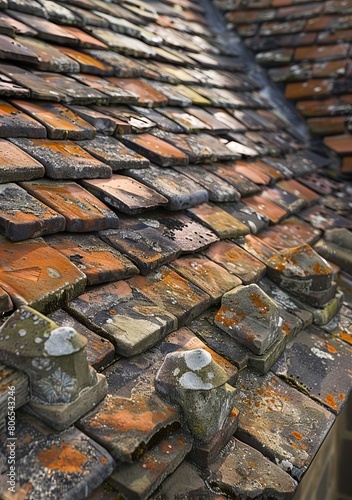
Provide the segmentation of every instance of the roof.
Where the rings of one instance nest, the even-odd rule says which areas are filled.
[[[265,496],[291,498],[348,397],[351,387],[352,256],[351,225],[352,186],[347,178],[351,156],[348,119],[348,37],[348,14],[349,5],[331,1],[289,6],[269,1],[243,5],[235,1],[216,1],[225,18],[208,1],[132,0],[111,3],[100,0],[73,0],[67,4],[48,1],[0,0],[0,323],[0,491],[3,498],[33,499],[114,498],[117,492],[128,499],[216,498]],[[273,81],[300,80],[285,87],[286,98],[298,101],[295,109],[258,64],[264,62]],[[328,117],[304,121],[306,108]],[[298,50],[299,67],[286,69]],[[340,23],[337,37],[328,33]],[[309,45],[309,54],[294,44]],[[255,61],[247,45],[258,52]],[[287,35],[301,30],[302,38]],[[324,9],[329,16],[317,19]]]

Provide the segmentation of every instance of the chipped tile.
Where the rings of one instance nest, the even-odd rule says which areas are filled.
[[[174,107],[168,107],[159,110],[159,112],[165,115],[170,119],[174,121],[187,133],[195,133],[206,130],[211,130],[211,127],[201,120],[192,114],[188,113],[186,110]]]
[[[286,217],[288,214],[287,210],[282,209],[270,201],[261,196],[257,195],[247,198],[243,198],[243,203],[266,216],[267,216],[272,224],[276,224]]]
[[[124,213],[133,214],[140,213],[150,208],[154,208],[167,204],[167,199],[153,189],[127,176],[115,174],[109,179],[105,180],[99,179],[83,180],[83,185],[102,201]]]
[[[78,145],[70,141],[59,141],[35,139],[13,139],[10,141],[44,164],[46,176],[55,179],[106,178],[110,178],[112,174],[112,168],[93,157]]]
[[[231,215],[244,224],[249,228],[250,232],[255,234],[263,229],[268,226],[269,220],[267,217],[255,210],[241,202],[236,204],[230,203],[224,203],[220,206]]]
[[[83,232],[96,231],[118,227],[119,221],[115,213],[86,190],[76,183],[72,182],[55,182],[48,180],[34,181],[22,182],[21,186],[29,193],[64,217],[66,221],[65,230],[69,232]]]
[[[88,73],[92,75],[108,76],[113,74],[113,67],[95,58],[86,52],[82,52],[74,49],[70,47],[57,47],[58,50],[63,54],[74,60],[79,66],[79,71],[82,73]],[[84,37],[91,39],[93,38],[86,33],[84,33]],[[102,43],[95,39],[94,39],[96,43]]]
[[[129,124],[105,113],[104,112],[104,108],[100,111],[94,109],[83,106],[70,105],[70,109],[77,114],[82,118],[93,126],[96,130],[97,134],[101,134],[105,136],[110,136],[116,133],[131,133],[132,129]],[[94,138],[99,140],[99,137]]]
[[[187,210],[187,214],[189,215],[197,221],[209,228],[222,239],[229,238],[237,238],[249,233],[248,227],[217,205],[208,203],[204,203],[193,208]]]
[[[47,134],[45,127],[37,121],[13,106],[3,101],[0,101],[0,111],[1,115],[0,132],[0,137],[4,138],[13,137],[45,138]]]
[[[58,252],[46,245],[42,239],[38,238],[27,242],[13,243],[4,240],[0,242],[1,251],[0,272],[0,278],[2,286],[9,294],[17,307],[25,304],[44,312],[57,309],[69,300],[83,292],[86,281],[85,276],[67,259]]]
[[[183,129],[176,123],[160,113],[150,108],[143,108],[138,106],[133,106],[133,110],[152,121],[163,131],[169,132],[177,134],[183,132]],[[163,137],[158,137],[161,138]]]
[[[43,166],[40,163],[10,142],[0,139],[0,174],[1,182],[10,182],[28,180],[35,178],[43,177],[45,171]]]
[[[235,275],[239,278],[246,284],[259,281],[264,275],[266,271],[266,266],[247,252],[234,243],[224,241],[212,244],[205,252],[205,254],[208,258],[221,265],[231,273]]]

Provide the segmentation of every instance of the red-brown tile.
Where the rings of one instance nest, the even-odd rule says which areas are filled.
[[[294,61],[309,60],[326,60],[345,59],[348,53],[349,49],[349,44],[342,43],[332,46],[314,46],[300,47],[295,50],[294,57]]]
[[[86,53],[67,47],[56,47],[60,52],[73,59],[79,66],[81,73],[88,73],[94,75],[105,75],[109,76],[109,75],[113,74],[113,67],[97,59]],[[96,42],[100,43],[97,39]]]
[[[277,225],[264,230],[256,236],[267,245],[271,247],[276,251],[286,249],[284,248],[300,246],[306,243],[312,245],[319,239],[321,232],[305,222],[299,219],[292,217]]]
[[[35,52],[31,50],[31,48],[26,45],[21,43],[21,40],[14,41],[14,39],[8,36],[0,35],[0,41],[1,45],[0,54],[2,59],[17,60],[25,62],[23,63],[37,64],[39,58]]]
[[[294,179],[290,179],[288,180],[283,180],[277,183],[278,187],[288,192],[293,194],[298,197],[302,198],[309,204],[313,204],[319,200],[319,195]]]
[[[114,212],[89,192],[76,183],[72,182],[63,182],[44,180],[23,182],[20,184],[28,192],[61,215],[65,217],[66,223],[65,230],[71,232],[85,232],[96,231],[113,228],[117,228],[119,224],[118,218]]]
[[[43,165],[10,142],[0,139],[0,183],[28,180],[38,178],[43,176],[45,172]]]
[[[14,243],[3,240],[0,243],[0,281],[3,287],[9,294],[15,306],[28,305],[42,312],[52,311],[64,305],[67,301],[83,292],[86,281],[84,274],[66,258],[58,252],[46,245],[42,239],[38,238],[27,242]]]
[[[138,95],[115,85],[111,82],[106,79],[94,74],[88,74],[81,73],[72,75],[83,84],[100,91],[101,92],[109,97],[109,103],[137,104],[138,100]]]
[[[258,185],[268,185],[271,180],[270,176],[266,174],[263,170],[257,167],[255,163],[251,163],[242,161],[236,161],[232,168],[239,174],[247,178],[253,182]]]
[[[162,94],[150,86],[145,82],[141,80],[137,79],[123,78],[119,78],[113,77],[108,80],[118,87],[125,89],[137,95],[138,97],[138,104],[142,106],[153,107],[164,106],[168,104],[168,99]]]
[[[86,275],[88,285],[95,285],[107,282],[129,278],[139,273],[139,271],[133,263],[110,245],[108,245],[95,235],[79,235],[57,234],[44,238],[47,244],[64,255]]]
[[[237,173],[231,165],[225,164],[215,164],[210,166],[204,165],[204,168],[209,171],[220,177],[236,188],[240,192],[241,196],[247,196],[256,193],[261,189],[257,185],[245,177]]]
[[[123,133],[131,133],[132,129],[130,125],[125,122],[107,114],[104,112],[104,108],[100,111],[91,108],[91,107],[71,105],[70,108],[82,118],[93,126],[96,130],[98,135],[101,134],[105,136],[113,135],[116,133],[122,134]]]
[[[333,87],[334,81],[333,79],[311,79],[302,83],[300,82],[290,83],[286,86],[285,91],[285,97],[288,99],[293,99],[295,100],[307,98],[319,98],[331,95]]]
[[[205,252],[205,254],[208,258],[221,265],[231,273],[238,277],[246,284],[247,284],[259,281],[264,275],[266,271],[266,266],[257,259],[237,245],[229,242],[223,241],[224,242],[213,243]]]
[[[340,135],[329,137],[325,137],[324,140],[325,145],[329,147],[338,154],[352,154],[352,136],[349,134],[343,134],[345,135]]]
[[[29,194],[15,183],[0,184],[0,228],[2,233],[8,238],[13,241],[19,241],[47,234],[63,231],[65,227],[65,218]]]
[[[346,117],[342,116],[336,117],[327,117],[311,118],[307,120],[309,131],[313,134],[322,136],[342,134],[346,131]]]
[[[350,105],[348,97],[352,96],[340,96],[339,98],[333,97],[328,99],[311,101],[313,100],[299,101],[296,105],[297,109],[302,115],[307,117],[320,116],[325,116],[343,114],[348,114],[350,109]]]
[[[189,215],[197,221],[209,228],[222,239],[229,238],[237,238],[249,233],[248,227],[237,219],[226,212],[217,205],[208,203],[204,203],[202,204],[187,210],[187,214]]]
[[[274,256],[277,252],[275,250],[267,245],[261,240],[257,237],[250,234],[238,241],[239,246],[251,254],[251,255],[265,264],[267,260]]]
[[[339,44],[345,42],[352,42],[352,36],[350,28],[345,30],[339,30],[332,32],[328,31],[318,34],[317,39],[317,43],[320,44]]]
[[[337,78],[341,76],[345,75],[346,69],[346,60],[341,60],[322,62],[315,63],[312,67],[312,78]]]
[[[276,224],[280,221],[287,216],[288,212],[266,199],[261,196],[254,196],[245,198],[241,201],[247,205],[268,217],[272,224]]]
[[[0,101],[0,111],[1,115],[0,132],[0,137],[4,138],[13,137],[22,137],[45,138],[47,134],[45,127],[37,121],[13,106],[3,101]]]
[[[108,49],[108,46],[99,40],[78,28],[73,26],[69,26],[65,25],[65,31],[68,31],[71,35],[77,39],[80,47],[87,49]]]

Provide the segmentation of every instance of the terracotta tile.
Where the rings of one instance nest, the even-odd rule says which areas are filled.
[[[277,183],[277,187],[278,187],[296,196],[305,200],[308,205],[312,204],[318,201],[319,197],[318,194],[302,184],[300,184],[297,180],[293,179],[283,180]]]
[[[302,83],[297,82],[293,83],[289,83],[286,87],[285,92],[285,97],[288,99],[293,99],[295,100],[307,98],[319,98],[331,95],[334,79],[311,79],[307,81]]]
[[[59,310],[47,316],[53,321],[62,327],[74,328],[75,330],[86,338],[88,342],[85,348],[88,362],[91,366],[97,370],[101,370],[110,364],[114,360],[115,354],[115,350],[113,346],[109,341],[90,330],[63,310]]]
[[[280,37],[276,42],[280,47],[301,47],[311,45],[312,47],[316,40],[316,34],[312,32],[308,33],[303,32],[298,34],[292,34],[294,35],[289,34]]]
[[[66,223],[65,230],[69,232],[86,232],[114,228],[119,226],[118,216],[89,192],[76,183],[72,182],[63,182],[44,180],[34,181],[22,182],[21,185],[26,191],[60,214],[65,217]]]
[[[167,107],[159,110],[159,112],[166,116],[177,123],[187,133],[195,133],[199,131],[208,130],[212,128],[203,121],[199,119],[195,116],[189,113],[182,109],[176,108]]]
[[[232,186],[214,174],[206,170],[202,166],[190,165],[186,168],[180,167],[174,167],[174,169],[185,175],[205,188],[208,192],[210,201],[220,202],[233,201],[239,201],[240,197],[240,193]]]
[[[69,26],[65,25],[65,31],[67,31],[78,41],[78,45],[83,48],[90,49],[108,49],[107,45],[102,42],[89,34],[78,28],[73,26]]]
[[[250,234],[241,239],[238,241],[238,245],[249,253],[254,257],[259,260],[265,264],[268,259],[275,255],[276,251],[272,248],[267,245],[261,240]]]
[[[313,190],[322,195],[328,195],[332,193],[334,189],[342,187],[338,185],[336,187],[332,180],[322,176],[318,174],[312,174],[312,175],[299,178],[298,181]]]
[[[91,29],[94,36],[107,45],[108,45],[111,50],[119,52],[125,55],[140,58],[150,58],[156,56],[156,52],[155,48],[148,45],[141,41],[131,37],[113,32],[109,30],[102,28],[97,28]]]
[[[195,252],[207,247],[213,242],[218,241],[218,237],[214,233],[185,215],[182,213],[177,213],[173,214],[169,212],[164,212],[158,211],[151,214],[147,213],[144,219],[142,219],[144,223],[156,229],[164,236],[172,241],[176,242],[184,253]]]
[[[103,50],[85,49],[84,54],[88,55],[99,61],[105,65],[113,68],[113,74],[120,77],[133,78],[137,77],[146,76],[150,74],[153,70],[148,68],[145,64],[141,63],[139,59],[137,63],[137,61],[124,56],[115,52],[108,50],[101,51]],[[148,61],[148,67],[150,64],[149,59]],[[156,74],[154,70],[153,74]]]
[[[352,220],[343,217],[338,215],[334,211],[322,206],[313,206],[299,213],[299,217],[308,222],[316,229],[320,229],[324,231],[336,227],[341,227],[352,228]]]
[[[259,212],[267,216],[271,222],[271,223],[276,224],[280,221],[287,216],[288,212],[285,210],[279,207],[270,201],[266,199],[261,196],[256,195],[256,196],[249,197],[243,199],[243,203],[253,208]]]
[[[1,45],[0,54],[2,59],[8,59],[14,61],[22,61],[26,63],[34,64],[38,64],[38,57],[36,53],[26,44],[22,43],[20,39],[14,41],[13,38],[9,37],[5,35],[0,35],[0,41]]]
[[[131,225],[127,224],[118,230],[111,230],[100,232],[99,236],[110,245],[129,257],[136,264],[142,275],[147,275],[151,272],[159,267],[172,261],[180,254],[181,250],[177,242],[172,241],[161,234],[156,229],[141,222],[131,221]]]
[[[271,201],[286,211],[291,214],[299,212],[302,208],[306,206],[305,200],[276,186],[272,188],[266,188],[261,192],[261,196],[265,199]]]
[[[207,95],[204,95],[203,87],[197,87],[194,85],[190,87],[183,84],[179,84],[175,86],[176,91],[183,95],[187,98],[191,100],[192,104],[196,106],[207,106],[211,104],[210,100],[209,100]]]
[[[78,63],[46,42],[33,38],[20,36],[16,39],[35,55],[38,61],[36,65],[37,70],[58,72],[77,73],[80,71],[80,67]]]
[[[44,238],[47,244],[64,255],[82,271],[87,276],[87,285],[96,285],[101,283],[123,279],[131,277],[139,272],[132,262],[110,245],[105,244],[101,239],[94,235],[78,235],[58,234]]]
[[[44,313],[54,310],[64,305],[67,301],[83,292],[86,281],[84,274],[66,258],[56,251],[45,244],[43,240],[39,238],[26,242],[14,243],[3,240],[0,244],[1,248],[0,277],[1,285],[9,294],[15,306],[28,305]]]
[[[107,178],[111,177],[112,173],[111,167],[97,160],[78,145],[70,141],[55,141],[44,139],[12,139],[12,142],[42,163],[44,165],[46,176],[55,179],[73,179],[98,177]]]
[[[313,3],[309,3],[302,5],[296,5],[285,7],[278,9],[277,14],[279,18],[300,19],[298,18],[312,17],[315,15],[320,15],[322,9],[322,5],[317,4],[316,2],[311,2]]]
[[[281,34],[285,35],[288,33],[297,33],[302,32],[305,26],[306,21],[302,19],[298,19],[296,20],[285,20],[267,21],[262,23],[260,29],[259,34],[267,36],[272,35],[281,35]]]
[[[83,73],[88,73],[94,75],[108,76],[113,74],[113,67],[110,65],[100,61],[87,53],[79,51],[75,49],[68,47],[56,47],[60,52],[71,58],[79,64],[80,72]],[[87,34],[85,32],[85,36],[92,38]],[[102,43],[95,39],[96,43]]]
[[[313,18],[307,20],[306,23],[305,29],[308,31],[315,31],[320,32],[326,29],[329,29],[331,25],[332,20],[332,16],[322,15],[321,15],[317,17],[311,17]]]
[[[168,99],[168,104],[171,106],[179,106],[183,107],[188,106],[192,104],[192,100],[184,95],[177,91],[175,86],[153,80],[148,80],[148,85],[163,95]]]
[[[345,43],[341,43],[335,46],[318,46],[300,47],[295,50],[294,57],[295,60],[327,60],[342,59],[346,58],[349,49],[349,45]]]
[[[111,166],[111,167],[114,172],[122,169],[131,168],[145,168],[149,166],[149,160],[126,146],[114,138],[101,136],[97,136],[93,140],[87,141],[80,141],[79,145],[85,149],[90,154],[99,160]]]
[[[14,18],[34,29],[38,32],[38,37],[44,40],[65,45],[78,45],[78,41],[77,38],[64,28],[45,19],[41,17],[37,17],[32,15],[16,11],[14,10],[9,12]]]
[[[347,153],[348,154],[352,153],[352,146],[351,135],[347,134],[343,134],[345,135],[340,135],[329,137],[325,137],[323,140],[325,145],[332,149],[334,151],[338,154],[343,155]]]
[[[352,170],[352,157],[344,157],[342,161],[341,172],[342,173],[349,174]]]
[[[238,386],[242,388],[238,403],[240,411],[239,425],[236,436],[244,442],[261,449],[267,457],[276,457],[278,463],[287,460],[287,453],[289,453],[292,470],[290,465],[289,470],[295,478],[300,479],[319,448],[321,441],[326,435],[334,420],[333,415],[321,406],[286,383],[270,373],[264,377],[258,376],[251,370],[245,370],[240,374]],[[314,434],[310,431],[313,421],[315,430]],[[272,418],[275,414],[275,424]]]
[[[2,11],[0,15],[0,18],[1,22],[9,26],[11,30],[11,32],[3,33],[12,36],[13,33],[16,33],[16,35],[32,36],[34,36],[38,33],[35,30],[15,19],[9,15]]]
[[[147,169],[131,169],[127,171],[128,175],[150,187],[168,199],[168,203],[166,207],[171,210],[179,210],[200,204],[208,200],[208,192],[203,188],[187,177],[170,169],[163,168],[155,166],[151,166]]]
[[[125,123],[121,131],[122,132],[117,131],[119,134],[124,133],[135,133],[148,132],[156,126],[156,123],[141,114],[141,113],[134,111],[126,106],[110,106],[102,108],[94,105],[94,109],[98,111],[102,111],[108,115],[120,121]],[[130,132],[125,128],[130,127]]]
[[[19,241],[49,233],[53,233],[64,230],[65,226],[65,219],[60,215],[27,193],[24,189],[13,183],[8,183],[0,185],[0,214],[1,232],[8,238],[13,241]],[[20,198],[22,203],[17,203]]]
[[[128,357],[143,352],[158,342],[168,333],[177,328],[177,320],[175,316],[151,300],[149,292],[147,296],[133,288],[125,281],[118,281],[113,283],[92,288],[78,298],[69,303],[68,312],[94,331],[98,331],[100,335],[104,336],[114,344],[117,354]]]
[[[200,108],[192,107],[187,108],[187,112],[191,114],[205,123],[216,133],[223,133],[227,131],[230,127],[223,121],[218,120],[215,116],[204,109]],[[223,116],[226,121],[226,116],[230,116],[225,113],[224,111]]]
[[[42,138],[46,137],[46,130],[44,126],[29,116],[4,101],[0,101],[1,122],[0,127],[0,137],[29,137]]]
[[[102,201],[124,213],[133,214],[140,213],[148,209],[167,204],[167,199],[153,189],[127,176],[115,174],[110,179],[106,180],[93,179],[83,181],[83,185]]]
[[[309,131],[313,134],[321,136],[340,134],[343,134],[346,130],[345,121],[346,123],[346,117],[342,116],[336,117],[327,117],[311,118],[307,120]]]
[[[219,108],[206,108],[207,112],[213,115],[216,120],[222,122],[226,127],[231,129],[232,131],[241,132],[245,131],[246,127],[241,123],[225,111]]]
[[[232,168],[239,174],[247,178],[253,182],[258,185],[265,185],[270,184],[271,180],[270,176],[265,173],[264,171],[257,167],[255,163],[251,163],[243,161],[236,161]]]
[[[204,168],[209,171],[220,177],[236,188],[240,192],[241,196],[247,196],[258,192],[260,188],[250,180],[237,173],[232,167],[226,164],[217,164],[215,165],[209,165],[211,166],[204,165]]]
[[[221,265],[231,273],[238,277],[246,284],[259,281],[264,275],[266,270],[266,266],[247,252],[234,243],[226,242],[225,241],[212,244],[205,252],[205,254],[208,258]]]
[[[258,238],[262,240],[267,245],[277,250],[282,250],[286,248],[299,246],[305,243],[312,244],[316,242],[319,239],[321,232],[305,222],[295,217],[291,217],[277,225],[264,230],[258,234]]]
[[[317,39],[317,43],[320,44],[329,44],[348,42],[350,43],[352,40],[351,33],[349,29],[344,29],[346,30],[338,30],[334,32],[329,32],[329,31],[318,34]]]
[[[115,85],[108,80],[97,75],[78,73],[80,74],[71,75],[75,78],[81,83],[97,90],[108,96],[110,104],[111,103],[136,104],[138,101],[138,97],[136,94]]]
[[[150,86],[145,82],[141,80],[137,79],[125,78],[116,78],[110,77],[108,80],[118,87],[122,88],[131,92],[138,96],[138,104],[142,106],[154,107],[168,105],[168,99],[162,94]]]
[[[241,202],[235,204],[233,203],[224,203],[220,206],[231,215],[244,224],[248,227],[251,233],[256,233],[267,226],[269,225],[269,220],[267,217],[248,206]]]
[[[133,106],[133,110],[143,116],[155,123],[162,131],[170,132],[173,133],[178,134],[183,132],[183,128],[177,124],[177,123],[151,108],[137,106]]]
[[[155,303],[175,316],[177,319],[179,327],[185,325],[209,306],[211,301],[210,296],[203,291],[191,282],[183,278],[178,274],[166,266],[164,266],[144,277],[140,276],[136,276],[128,280],[129,285],[137,292],[147,296]]]
[[[113,135],[116,133],[131,133],[132,129],[130,125],[123,121],[106,114],[103,107],[101,112],[94,109],[83,106],[71,105],[70,109],[77,114],[83,119],[92,125],[96,130],[97,134],[108,135]]]
[[[43,166],[33,158],[10,142],[0,139],[0,174],[1,182],[13,182],[25,180],[29,180],[35,178],[42,177],[45,171]]]
[[[312,78],[312,70],[313,64],[308,62],[305,62],[297,64],[292,64],[289,66],[285,66],[273,68],[269,69],[268,72],[272,80],[277,83],[286,82],[298,82],[307,80]],[[320,76],[315,76],[318,78]]]
[[[226,14],[225,18],[228,22],[236,24],[241,23],[242,24],[258,23],[275,19],[276,15],[276,9],[260,9],[258,10],[250,10],[252,11],[244,10],[231,12]]]
[[[249,233],[248,227],[224,210],[214,204],[204,203],[186,211],[188,215],[189,215],[197,221],[209,228],[222,239],[229,238],[237,238]]]
[[[192,282],[211,296],[212,302],[218,302],[221,298],[223,294],[242,283],[240,279],[231,274],[221,266],[197,254],[191,257],[185,257],[174,260],[170,267],[178,272],[182,276]]]
[[[14,105],[30,115],[44,125],[47,131],[48,137],[52,139],[72,139],[77,140],[90,139],[94,138],[96,132],[93,127],[67,108],[57,103],[50,103],[40,102],[36,103],[25,101],[14,100],[12,101]]]
[[[54,101],[64,100],[65,94],[60,92],[56,87],[48,82],[43,81],[39,76],[25,69],[19,68],[20,67],[4,64],[0,64],[0,71],[18,84],[29,89],[30,91],[30,97],[34,99],[40,99]]]

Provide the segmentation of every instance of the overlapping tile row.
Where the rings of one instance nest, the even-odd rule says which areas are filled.
[[[213,31],[200,4],[188,0],[114,3],[97,0],[74,0],[67,4],[46,1],[0,0],[0,289],[1,335],[0,362],[0,431],[4,428],[6,391],[16,379],[20,395],[18,408],[26,403],[32,414],[42,415],[46,425],[19,409],[18,430],[22,445],[17,449],[21,471],[15,489],[22,498],[57,498],[85,498],[104,480],[127,498],[172,498],[186,476],[186,494],[216,498],[268,494],[289,499],[349,394],[351,374],[349,370],[351,307],[348,291],[351,269],[351,188],[327,176],[332,160],[324,151],[312,151],[286,116],[262,91],[263,81],[252,73],[240,50],[227,43],[227,35]],[[207,387],[203,415],[191,414],[201,400],[187,398],[190,380],[192,388]],[[290,274],[294,257],[314,254],[315,269],[303,262]],[[0,489],[6,474],[6,449],[0,447]],[[41,375],[39,403],[28,389],[34,378]],[[284,408],[276,432],[270,416]],[[165,387],[173,388],[173,401],[164,398]],[[269,6],[255,8],[267,20]],[[180,363],[169,373],[162,362]],[[319,257],[307,244],[330,262],[325,269]],[[309,379],[308,367],[314,366],[314,387]],[[222,401],[220,427],[214,418]],[[40,321],[49,326],[42,336],[38,330]],[[72,429],[62,431],[63,422],[76,423]],[[298,411],[299,425],[291,419],[293,410]],[[284,381],[294,380],[302,393]],[[194,368],[181,376],[185,363]],[[245,20],[248,31],[258,24]],[[239,10],[234,1],[225,8]],[[341,61],[333,51],[326,56]],[[347,291],[344,298],[337,284]],[[181,390],[178,378],[186,383]]]
[[[352,150],[350,114],[352,101],[351,74],[351,41],[351,8],[349,2],[342,2],[331,0],[315,2],[303,1],[303,2],[272,0],[257,2],[248,2],[244,9],[240,1],[214,0],[217,7],[225,13],[225,18],[229,26],[234,27],[247,46],[256,53],[256,61],[270,70],[269,74],[273,81],[283,86],[286,98],[293,101],[297,109],[306,119],[311,133],[322,138],[325,145],[340,158],[340,171],[347,176],[351,176],[351,165]]]

